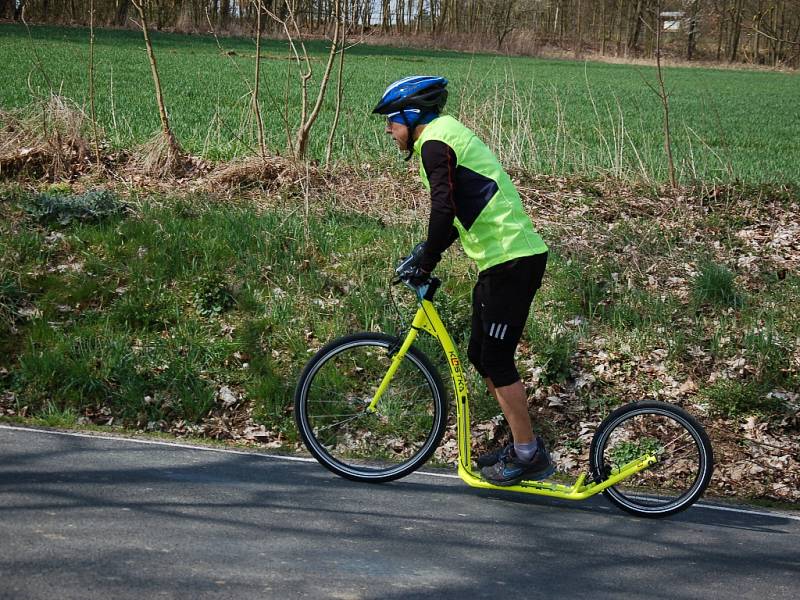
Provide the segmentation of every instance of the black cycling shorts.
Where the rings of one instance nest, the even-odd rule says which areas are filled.
[[[472,329],[468,349],[468,358],[482,376],[491,380],[496,388],[513,384],[520,380],[514,361],[514,354],[522,333],[536,292],[541,285],[547,262],[547,252],[512,260],[492,267],[481,272],[473,291]]]

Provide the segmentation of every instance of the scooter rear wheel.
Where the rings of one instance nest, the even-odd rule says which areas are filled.
[[[683,409],[659,401],[641,401],[625,405],[615,410],[602,422],[594,436],[590,449],[590,467],[595,481],[603,481],[627,463],[647,455],[655,455],[656,463],[604,491],[605,496],[614,504],[623,510],[641,517],[656,518],[672,515],[688,508],[702,495],[710,480],[713,470],[713,451],[708,437],[702,426]]]

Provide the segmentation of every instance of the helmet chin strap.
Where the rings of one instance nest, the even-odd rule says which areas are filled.
[[[406,127],[407,131],[406,149],[408,153],[404,159],[406,161],[410,160],[413,155],[414,142],[413,137],[413,130],[406,116],[405,111],[401,111],[401,116]]]

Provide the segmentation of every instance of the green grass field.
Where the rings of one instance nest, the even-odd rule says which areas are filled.
[[[449,112],[462,118],[490,143],[506,165],[531,173],[574,174],[591,177],[611,175],[625,179],[665,181],[666,177],[660,103],[644,81],[655,82],[655,69],[646,67],[504,57],[366,46],[352,47],[345,61],[345,108],[333,151],[334,160],[348,164],[370,163],[397,167],[401,162],[382,131],[382,121],[368,113],[389,81],[411,74],[441,74],[452,80]],[[665,75],[671,95],[674,148],[681,181],[744,181],[750,183],[800,183],[800,84],[795,73],[689,68],[666,68]],[[237,68],[249,79],[254,65],[254,41],[247,39],[221,39],[230,56],[221,54],[213,37],[153,33],[167,106],[178,138],[189,151],[215,159],[255,153],[256,137],[248,107],[248,88]],[[31,105],[33,93],[49,92],[49,87],[82,104],[87,96],[88,30],[34,26],[30,39],[24,27],[3,24],[0,28],[0,51],[5,66],[0,72],[0,107],[7,109]],[[147,139],[159,126],[148,62],[140,34],[134,31],[100,31],[96,35],[96,80],[98,117],[112,145],[125,148]],[[268,131],[268,144],[275,152],[286,152],[286,118],[293,129],[299,116],[296,72],[285,43],[270,41],[264,43],[263,109]],[[321,159],[334,111],[331,96],[312,135],[310,151],[313,158]],[[316,79],[324,68],[325,43],[309,43]]]

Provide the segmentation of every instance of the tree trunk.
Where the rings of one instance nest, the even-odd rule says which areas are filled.
[[[600,27],[601,35],[601,56],[605,56],[606,50],[607,27],[606,24],[606,1],[602,0],[601,5]]]
[[[687,50],[687,60],[689,61],[693,60],[696,46],[698,20],[699,4],[699,0],[694,0],[691,8],[691,12],[688,21],[688,25],[689,29],[688,33]]]
[[[405,8],[403,0],[396,0],[395,19],[396,28],[399,33],[404,33],[404,22]]]
[[[226,27],[229,20],[230,8],[230,0],[220,0],[220,24],[222,28]]]
[[[344,65],[345,51],[347,39],[347,28],[343,27],[339,52],[339,60],[336,91],[336,100],[334,116],[326,146],[325,161],[326,166],[330,164],[334,141],[336,132],[340,118],[343,95]],[[345,20],[342,24],[346,24]]]
[[[95,12],[93,0],[90,0],[89,10],[90,26],[89,66],[88,64],[89,76],[89,88],[90,114],[96,163],[99,168],[101,164],[97,127],[95,104],[94,71],[94,47],[95,43],[94,28],[94,14]]]
[[[778,39],[778,50],[776,54],[778,58],[772,66],[778,66],[779,61],[783,59],[786,31],[786,6],[785,2],[780,2],[780,25],[775,27],[776,35]],[[777,14],[778,10],[776,6],[776,21],[777,19]]]
[[[11,9],[13,5],[13,0],[0,0],[0,19],[7,18],[11,13]]]
[[[130,0],[118,0],[116,6],[116,11],[115,24],[120,27],[125,25],[128,19],[128,12],[130,4]]]
[[[473,0],[469,2],[467,16],[467,20],[465,28],[468,33],[472,34],[476,32],[477,28],[477,2]]]
[[[626,2],[626,9],[624,22],[625,22],[624,36],[621,35],[621,38],[624,38],[624,49],[623,47],[624,56],[627,57],[629,52],[629,41],[631,36],[631,32],[634,4],[631,2]],[[622,28],[622,22],[620,22],[620,28]]]
[[[716,56],[716,60],[718,63],[721,59],[722,54],[723,42],[725,35],[727,25],[726,12],[724,9],[720,11],[719,21],[719,25]]]
[[[615,32],[616,42],[616,56],[620,56],[622,53],[623,27],[623,0],[617,0],[617,7],[614,18],[614,24],[611,30]]]
[[[661,100],[662,108],[664,147],[667,158],[669,178],[672,189],[677,189],[677,179],[672,148],[671,138],[670,115],[669,94],[666,89],[661,59],[662,28],[660,25],[661,1],[659,0],[654,8],[657,17],[658,23],[653,29],[653,36],[654,52],[656,60],[658,88],[651,86]]]
[[[787,60],[787,64],[792,64],[794,63],[796,67],[800,64],[800,18],[798,18],[798,22],[797,27],[794,34],[792,38],[793,42],[792,43],[795,49],[794,53]]]
[[[372,16],[372,0],[364,0],[362,15],[362,33],[371,26]]]
[[[261,111],[259,98],[260,84],[261,47],[262,29],[262,21],[263,9],[262,0],[255,0],[257,10],[256,21],[256,51],[254,81],[252,97],[252,106],[258,129],[258,136],[259,150],[263,159],[266,159],[266,150],[264,126]]]
[[[391,13],[390,0],[382,0],[382,31],[387,33],[391,32]]]
[[[643,5],[643,0],[636,0],[635,8],[633,16],[633,24],[632,22],[633,29],[627,43],[627,47],[628,51],[636,51],[638,47],[641,30],[644,6]]]
[[[335,22],[334,33],[325,69],[321,79],[315,105],[307,116],[304,109],[301,118],[301,124],[296,133],[295,139],[296,159],[303,159],[307,148],[310,131],[318,116],[326,93],[330,78],[331,71],[341,39],[342,31],[340,15],[341,0],[333,0],[335,4]],[[304,88],[302,92],[304,99],[307,92],[306,86],[311,73],[309,67],[308,77],[304,76]]]
[[[14,15],[13,17],[15,21],[21,20],[25,6],[25,0],[20,0],[14,9]]]
[[[731,28],[728,49],[728,62],[731,63],[735,62],[738,54],[739,45],[741,33],[742,17],[742,8],[743,0],[736,0],[733,9],[731,23]]]

